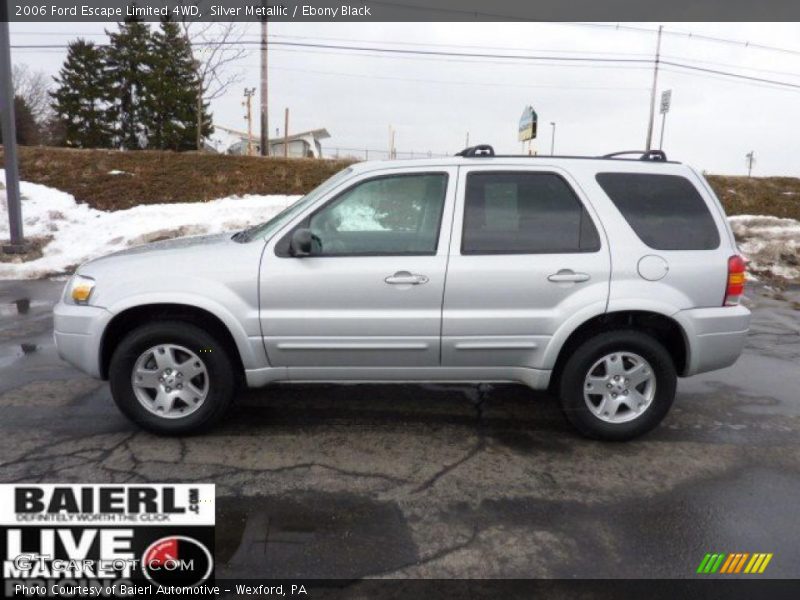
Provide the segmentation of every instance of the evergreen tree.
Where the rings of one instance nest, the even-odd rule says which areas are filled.
[[[40,131],[32,112],[25,100],[20,96],[14,96],[14,103],[16,140],[19,145],[37,145],[40,140]],[[0,131],[0,143],[2,143],[2,131]]]
[[[93,43],[79,39],[70,43],[65,61],[55,81],[58,85],[57,91],[51,93],[55,118],[48,128],[59,133],[58,137],[64,145],[83,148],[111,147],[111,128],[107,120],[105,103],[104,58],[102,49],[97,47]]]
[[[149,27],[139,18],[132,16],[119,25],[119,32],[109,33],[110,43],[106,53],[106,80],[105,91],[108,104],[107,117],[115,125],[115,144],[126,149],[138,149],[144,147],[148,138],[147,125],[151,120],[150,96],[147,90],[148,79],[150,78],[152,57],[149,52],[151,44],[151,35]]]
[[[198,104],[197,99],[200,93],[200,85],[194,65],[194,60],[188,39],[183,35],[177,23],[166,18],[161,21],[159,30],[153,33],[151,41],[150,58],[150,70],[147,82],[147,90],[149,112],[147,116],[148,147],[157,149],[186,150],[195,148],[196,142]],[[211,134],[210,116],[207,111],[207,104],[203,103],[199,108],[203,113],[203,128],[202,135],[206,137]]]

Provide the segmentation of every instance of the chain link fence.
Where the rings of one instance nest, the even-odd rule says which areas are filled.
[[[329,146],[323,148],[323,158],[332,159],[372,160],[405,159],[441,158],[450,156],[454,153],[436,152],[428,150],[396,150],[391,154],[388,149],[383,149]]]

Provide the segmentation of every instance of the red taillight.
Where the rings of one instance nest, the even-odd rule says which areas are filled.
[[[735,255],[728,258],[728,271],[726,291],[723,306],[731,306],[738,305],[744,290],[746,265],[745,261],[740,255]]]

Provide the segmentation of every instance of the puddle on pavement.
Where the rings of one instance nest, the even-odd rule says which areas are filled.
[[[45,307],[50,307],[53,303],[36,300],[32,300],[29,298],[21,298],[8,302],[0,304],[0,318],[29,315],[33,309],[37,309]]]
[[[39,345],[32,343],[22,343],[18,345],[11,345],[6,347],[0,346],[0,368],[5,368],[10,366],[24,357],[36,353],[39,349]]]
[[[417,558],[417,550],[400,509],[392,502],[380,502],[350,494],[300,493],[291,498],[263,496],[240,498],[222,497],[217,499],[216,551],[217,575],[228,578],[244,577],[275,578],[351,578],[393,570],[414,562]]]

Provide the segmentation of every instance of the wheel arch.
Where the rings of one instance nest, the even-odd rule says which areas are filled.
[[[181,321],[201,327],[218,340],[227,350],[237,372],[237,379],[244,382],[244,365],[241,349],[226,323],[218,316],[206,309],[192,305],[176,303],[152,303],[132,306],[115,314],[104,330],[100,346],[100,374],[103,379],[108,379],[110,361],[114,351],[118,345],[127,334],[139,326],[157,321]]]
[[[681,325],[673,318],[663,313],[643,310],[623,310],[597,315],[585,321],[571,331],[559,349],[550,380],[551,389],[559,380],[565,363],[574,350],[588,339],[600,333],[622,329],[632,329],[648,333],[663,345],[672,358],[677,373],[681,374],[685,372],[689,363],[690,348],[686,333]]]

